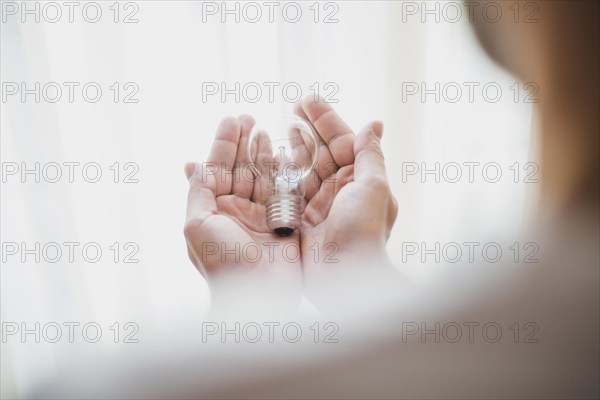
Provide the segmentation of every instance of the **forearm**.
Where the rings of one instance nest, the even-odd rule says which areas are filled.
[[[282,264],[268,270],[262,270],[251,266],[237,265],[227,268],[217,274],[210,276],[208,280],[211,296],[211,302],[210,313],[211,317],[231,319],[263,319],[285,317],[292,317],[296,315],[302,294],[301,270],[294,265]]]
[[[312,302],[322,312],[328,315],[337,315],[356,312],[362,309],[375,309],[381,306],[385,307],[391,301],[400,295],[408,287],[408,281],[391,262],[385,251],[381,253],[371,252],[364,250],[358,251],[339,253],[338,262],[329,264],[319,263],[305,266],[305,280],[309,283],[306,289]]]

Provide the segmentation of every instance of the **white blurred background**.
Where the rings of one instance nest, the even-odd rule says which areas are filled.
[[[2,243],[99,242],[106,253],[99,263],[35,262],[31,256],[23,264],[17,255],[3,259],[1,274],[1,321],[107,321],[148,321],[141,329],[200,320],[209,307],[208,287],[189,261],[182,232],[187,190],[184,162],[205,160],[218,122],[225,115],[251,114],[259,121],[271,114],[292,111],[293,88],[287,100],[280,89],[288,82],[299,84],[304,95],[312,94],[316,84],[323,96],[330,95],[339,113],[355,131],[374,118],[385,122],[384,149],[392,188],[401,210],[388,246],[394,262],[417,280],[426,281],[439,272],[439,265],[402,265],[401,242],[483,240],[483,232],[509,232],[522,225],[537,184],[514,183],[510,165],[530,161],[532,109],[522,90],[517,102],[514,98],[514,79],[494,65],[477,45],[464,8],[456,23],[430,15],[407,15],[406,1],[375,1],[301,2],[302,16],[296,24],[282,18],[283,3],[275,10],[273,23],[268,21],[267,8],[258,2],[264,15],[256,24],[233,15],[208,15],[206,2],[178,1],[146,1],[118,4],[120,22],[114,23],[113,2],[99,2],[104,15],[98,23],[85,22],[78,7],[70,24],[63,5],[60,22],[21,20],[21,12],[10,16],[4,7],[1,31],[1,82],[26,82],[31,89],[35,82],[81,82],[72,104],[64,97],[56,103],[34,102],[31,94],[23,104],[19,94],[3,98],[1,108],[1,160],[5,169],[9,163],[33,163],[96,162],[102,166],[103,178],[97,183],[86,183],[77,168],[74,182],[34,183],[31,174],[23,184],[20,174],[5,177],[1,197]],[[62,348],[14,342],[2,343],[3,393],[25,393],[65,358]],[[495,162],[502,166],[503,178],[496,184],[481,179],[481,169],[476,170],[476,182],[442,183],[421,183],[419,174],[403,183],[403,163],[437,162]],[[419,93],[403,101],[404,82],[426,83],[428,88],[454,81],[463,89],[461,101],[454,103],[428,95],[423,103]],[[205,82],[225,83],[229,89],[251,82],[260,83],[264,92],[256,103],[229,94],[224,103],[218,94],[202,99]],[[136,242],[138,263],[114,263],[108,247],[115,243]],[[126,163],[137,163],[139,183],[114,183],[110,165],[119,162],[122,182]],[[113,102],[110,85],[119,82],[123,99],[125,82],[137,83],[136,103]],[[100,83],[104,96],[96,104],[83,101],[80,88],[87,82]],[[498,102],[485,101],[480,88],[492,81],[504,90]],[[278,82],[273,102],[262,82]],[[474,102],[469,102],[466,82],[476,82]],[[123,18],[133,12],[138,23],[122,23]],[[319,22],[315,23],[315,8],[319,10]],[[337,22],[323,23],[326,16]],[[437,2],[441,13],[445,2]]]

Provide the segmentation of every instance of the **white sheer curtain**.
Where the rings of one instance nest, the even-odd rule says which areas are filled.
[[[402,241],[444,240],[476,234],[484,229],[506,230],[522,221],[526,184],[457,183],[423,184],[417,179],[402,182],[402,162],[498,162],[504,167],[528,161],[531,105],[513,100],[512,79],[490,62],[477,45],[465,15],[458,23],[422,21],[417,17],[402,22],[402,1],[336,1],[338,23],[315,23],[308,3],[302,3],[304,14],[299,23],[288,23],[275,13],[275,22],[232,22],[222,23],[217,14],[203,22],[203,2],[141,1],[135,24],[112,23],[108,2],[101,5],[106,14],[100,22],[22,23],[13,16],[1,25],[1,82],[98,82],[104,90],[103,99],[97,103],[60,101],[56,104],[9,99],[2,102],[1,153],[2,163],[98,162],[107,178],[93,185],[84,181],[51,183],[22,183],[12,176],[2,186],[2,242],[99,242],[106,253],[100,263],[21,263],[15,256],[2,263],[2,321],[107,321],[146,321],[142,329],[201,318],[209,303],[207,286],[188,260],[182,232],[187,186],[183,171],[184,162],[205,159],[220,117],[248,113],[260,120],[272,114],[291,111],[292,103],[283,99],[280,88],[288,82],[297,83],[307,95],[316,83],[324,95],[334,93],[337,110],[355,130],[375,118],[385,122],[384,147],[391,184],[400,206],[400,214],[389,246],[392,257],[400,266]],[[3,345],[2,381],[17,394],[26,391],[67,356],[63,348],[11,342]],[[435,83],[496,82],[505,90],[499,103],[482,102],[479,89],[475,103],[462,100],[457,103],[421,101],[418,95],[403,103],[404,82]],[[264,90],[259,102],[235,101],[231,95],[222,103],[218,94],[203,101],[202,90],[204,82],[225,83],[228,88],[256,81]],[[108,248],[113,242],[139,244],[138,264],[113,263]],[[110,167],[114,162],[139,164],[138,183],[113,183]],[[110,84],[132,82],[139,86],[136,104],[113,103]],[[406,271],[426,280],[434,271],[421,265]],[[269,101],[263,82],[278,82],[273,103]],[[321,19],[333,9],[320,2]]]

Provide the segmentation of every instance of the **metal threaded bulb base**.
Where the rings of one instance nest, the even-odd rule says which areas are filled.
[[[301,226],[302,197],[298,195],[289,195],[273,195],[268,198],[266,204],[266,220],[268,228],[272,230],[280,236],[288,236]]]

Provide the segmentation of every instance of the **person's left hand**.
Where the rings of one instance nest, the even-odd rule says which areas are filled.
[[[347,306],[359,300],[363,285],[373,284],[380,290],[376,293],[383,298],[394,292],[402,282],[401,277],[390,261],[385,248],[397,215],[397,203],[392,193],[387,179],[383,154],[380,143],[383,133],[383,124],[377,121],[369,123],[356,135],[329,104],[320,99],[316,102],[311,96],[296,105],[296,113],[311,123],[320,141],[318,164],[308,180],[306,196],[307,202],[300,231],[303,270],[306,296],[322,311],[343,304]]]

